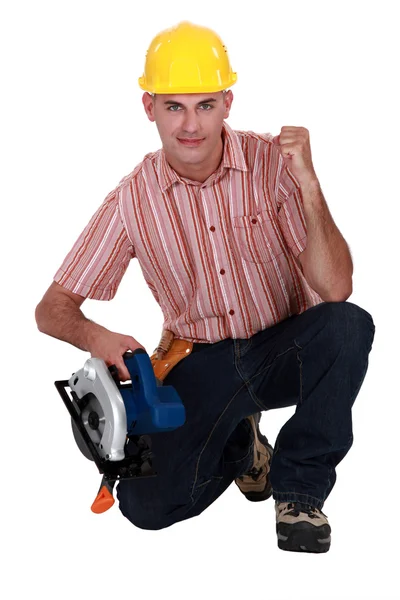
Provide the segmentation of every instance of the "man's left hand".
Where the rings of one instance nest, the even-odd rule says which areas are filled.
[[[282,126],[280,135],[273,137],[272,142],[279,147],[281,154],[285,160],[285,163],[296,178],[301,186],[306,186],[318,180],[313,166],[311,152],[309,131],[305,127],[286,126]]]

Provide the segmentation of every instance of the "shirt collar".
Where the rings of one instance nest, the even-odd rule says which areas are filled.
[[[222,135],[224,143],[223,155],[221,165],[224,168],[230,168],[248,172],[248,169],[240,142],[238,136],[225,121],[223,121],[222,130]],[[170,165],[167,160],[163,149],[160,149],[158,159],[158,171],[160,186],[163,192],[176,182],[184,183],[181,178]]]

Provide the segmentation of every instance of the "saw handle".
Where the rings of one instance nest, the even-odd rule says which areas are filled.
[[[115,364],[110,365],[108,369],[114,381],[119,388],[121,385],[121,381],[119,375],[118,369]],[[125,351],[122,357],[126,365],[126,360],[130,358],[138,349],[137,348],[134,352],[130,351]]]
[[[112,366],[108,367],[109,370],[111,375],[118,388],[121,388],[123,384],[121,382],[119,377],[119,373],[117,368],[116,365],[111,365]],[[123,358],[124,362],[132,356],[133,352],[129,351],[127,351],[123,354]],[[159,387],[163,386],[163,381],[157,377],[156,378],[156,383],[157,387]]]
[[[117,365],[111,365],[108,369],[114,381],[117,385],[118,387],[120,384],[120,382],[118,370],[116,366]]]

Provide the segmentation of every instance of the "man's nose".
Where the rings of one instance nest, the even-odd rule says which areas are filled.
[[[194,133],[198,130],[199,126],[198,121],[198,115],[197,115],[195,110],[193,111],[186,110],[185,113],[183,124],[183,130],[189,133]]]

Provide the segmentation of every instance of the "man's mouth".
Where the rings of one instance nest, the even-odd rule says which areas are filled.
[[[196,147],[200,145],[204,140],[204,138],[198,139],[177,138],[179,142],[185,146],[190,147]]]

